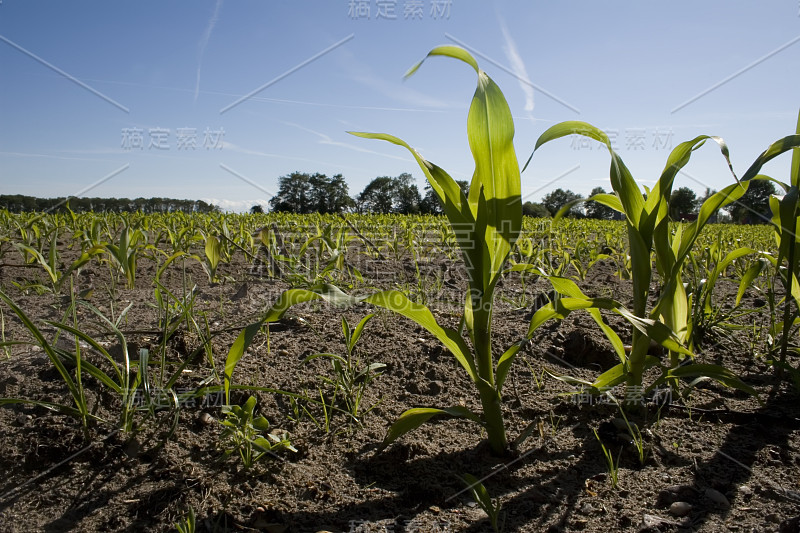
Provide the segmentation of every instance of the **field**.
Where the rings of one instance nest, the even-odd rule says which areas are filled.
[[[470,279],[458,246],[464,243],[443,217],[379,216],[30,214],[0,213],[0,289],[3,293],[1,374],[0,531],[192,531],[566,531],[797,531],[800,521],[800,415],[796,326],[789,328],[787,354],[780,364],[785,295],[772,258],[779,252],[770,226],[706,225],[681,272],[688,302],[682,354],[665,338],[652,342],[640,387],[602,380],[636,351],[631,318],[618,310],[635,308],[633,268],[625,222],[526,219],[499,277],[491,317],[494,360],[512,345],[519,350],[507,372],[500,407],[507,442],[498,453],[487,433],[488,414],[473,380],[433,328],[406,318],[426,305],[439,326],[471,344],[461,321]],[[449,409],[407,433],[394,424],[406,410],[418,407]],[[407,296],[404,317],[368,297],[377,293]],[[660,300],[666,281],[656,273],[648,287],[648,310]],[[577,288],[591,301],[610,334],[578,302]],[[616,335],[624,347],[622,356],[612,342]],[[673,234],[689,225],[670,224]]]

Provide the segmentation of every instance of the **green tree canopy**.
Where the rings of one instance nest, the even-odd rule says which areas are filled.
[[[541,203],[547,209],[551,216],[554,216],[563,206],[572,201],[581,199],[582,196],[570,190],[564,190],[559,188],[544,196]],[[567,216],[578,217],[584,216],[583,207],[579,204],[572,207],[567,214]]]
[[[551,216],[547,208],[541,204],[528,201],[523,204],[522,209],[523,215],[532,217],[537,218],[547,218]]]
[[[378,177],[372,180],[358,196],[357,207],[359,212],[386,213],[414,214],[421,212],[422,199],[411,174],[405,173],[393,178],[386,176]]]
[[[348,187],[341,174],[334,175],[331,179],[324,174],[316,173],[312,175],[294,171],[291,175],[279,177],[279,191],[270,201],[271,210],[279,212],[289,212],[305,214],[316,212],[323,213],[335,213],[343,211],[353,206],[353,201],[348,194]]]
[[[683,220],[686,216],[695,212],[697,205],[698,199],[695,192],[691,189],[687,187],[682,187],[672,192],[669,202],[669,209],[671,220]]]

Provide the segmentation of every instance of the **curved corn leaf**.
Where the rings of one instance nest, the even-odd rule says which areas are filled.
[[[763,153],[759,155],[742,177],[740,181],[747,181],[754,178],[759,172],[763,165],[772,159],[794,148],[800,147],[800,134],[795,134],[783,138],[771,144]],[[792,168],[794,168],[795,164],[793,159]]]
[[[482,424],[481,418],[465,407],[461,406],[454,406],[442,409],[434,408],[413,408],[406,411],[393,423],[378,450],[381,451],[398,438],[415,429],[436,416],[447,416],[459,418],[465,418]]]
[[[621,202],[618,196],[614,194],[609,194],[598,194],[591,197],[585,201],[594,201],[606,206],[618,212],[625,213]]]
[[[739,286],[736,297],[735,304],[738,307],[745,292],[751,285],[754,279],[760,275],[767,263],[766,259],[760,259],[750,265],[742,277]]]
[[[648,390],[653,389],[660,385],[678,378],[698,377],[698,376],[710,378],[722,384],[742,391],[754,397],[761,403],[763,403],[758,397],[757,391],[742,381],[738,376],[728,369],[720,365],[706,364],[691,364],[668,369],[666,370],[663,375],[650,386]]]
[[[324,284],[317,287],[314,291],[303,289],[291,289],[284,291],[260,321],[256,322],[245,327],[234,342],[229,350],[226,360],[224,372],[224,389],[226,405],[230,403],[230,392],[232,376],[234,369],[260,329],[266,323],[280,320],[289,308],[298,304],[316,300],[323,300],[338,305],[357,303],[358,299],[348,296],[337,288],[331,285]]]
[[[470,349],[462,337],[456,331],[440,326],[429,309],[423,305],[413,302],[404,294],[398,291],[386,290],[366,297],[363,301],[386,309],[395,312],[412,320],[436,337],[452,353],[474,382],[478,382],[479,378],[477,369],[471,355]]]

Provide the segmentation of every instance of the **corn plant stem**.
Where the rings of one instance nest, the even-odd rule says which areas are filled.
[[[784,228],[782,232],[782,238],[789,238],[788,262],[786,276],[786,283],[783,325],[781,344],[780,360],[781,364],[778,369],[779,375],[782,375],[788,350],[789,335],[792,328],[791,320],[792,294],[792,289],[795,266],[795,257],[796,239],[789,228]]]
[[[482,304],[475,314],[475,329],[473,333],[473,340],[479,377],[482,381],[478,385],[488,439],[493,453],[500,454],[505,450],[507,444],[500,397],[495,385],[493,362],[491,347],[491,311],[485,309],[491,306],[483,305],[485,298],[478,301]]]

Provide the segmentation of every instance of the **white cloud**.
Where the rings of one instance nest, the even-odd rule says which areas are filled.
[[[530,82],[525,65],[521,56],[518,51],[515,43],[509,32],[504,20],[498,14],[498,19],[505,43],[503,50],[518,80],[520,87],[525,95],[525,111],[529,114],[529,118],[533,118],[532,113],[534,109],[534,90]]]
[[[266,209],[269,203],[269,199],[259,198],[244,200],[232,200],[213,198],[201,198],[202,201],[220,207],[221,210],[228,212],[248,212],[253,205],[260,205]]]
[[[198,63],[196,77],[196,84],[194,94],[194,101],[196,102],[199,94],[202,62],[206,47],[209,41],[214,28],[218,20],[220,11],[222,6],[223,0],[217,0],[214,11],[209,21],[205,31],[198,45]]]

